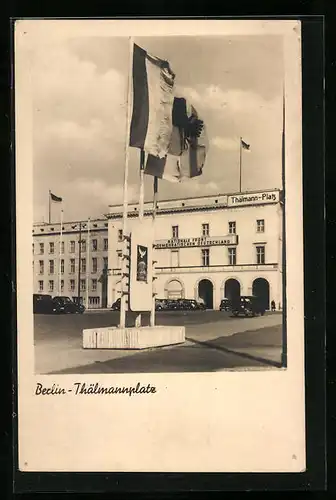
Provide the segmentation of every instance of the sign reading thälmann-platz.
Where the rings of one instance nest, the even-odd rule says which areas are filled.
[[[242,194],[229,195],[227,203],[229,207],[232,207],[246,205],[255,205],[275,203],[279,202],[279,191],[267,191],[265,192],[258,192],[254,193]]]
[[[237,244],[238,240],[238,236],[235,234],[230,234],[225,236],[219,237],[211,237],[203,236],[205,237],[182,238],[175,238],[164,240],[160,240],[155,243],[155,248],[158,249],[172,248],[195,247],[212,246],[229,245],[233,245]]]

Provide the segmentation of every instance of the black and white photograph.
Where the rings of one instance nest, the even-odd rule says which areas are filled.
[[[302,295],[300,180],[300,58],[300,23],[291,21],[206,21],[202,30],[196,29],[197,21],[177,23],[148,21],[28,20],[16,23],[17,215],[19,281],[18,290],[24,314],[19,332],[19,373],[34,379],[29,396],[39,400],[41,416],[52,410],[62,420],[59,402],[71,397],[70,426],[76,425],[75,409],[80,398],[93,406],[100,399],[114,412],[122,397],[135,408],[136,397],[152,401],[138,403],[146,414],[162,386],[169,392],[169,376],[176,387],[198,376],[200,390],[213,381],[215,390],[236,376],[245,377],[244,397],[252,398],[254,384],[264,384],[272,375],[288,381],[291,369],[297,369],[298,387],[303,376],[301,319]],[[297,431],[288,446],[296,452],[279,452],[281,468],[288,458],[288,471],[304,467],[304,429],[299,414],[287,425]],[[137,470],[135,458],[108,460],[104,451],[107,470]],[[237,459],[218,465],[214,457],[204,470],[250,470]],[[73,470],[104,470],[101,457],[87,467],[77,456]],[[181,470],[203,470],[195,457]],[[282,432],[265,432],[265,441],[283,439]],[[267,418],[280,418],[275,407],[264,409]],[[166,456],[161,470],[175,470]],[[295,318],[299,321],[294,342],[290,342]],[[68,442],[59,456],[69,463],[65,450],[73,446]],[[290,249],[287,244],[289,234],[297,233]],[[179,396],[168,412],[177,411]],[[145,459],[144,470],[151,470],[150,459]],[[29,469],[31,460],[23,458],[24,468]],[[296,401],[302,411],[303,393]],[[191,407],[198,398],[193,388]],[[207,426],[215,426],[215,412]],[[162,435],[152,450],[157,447],[162,447]],[[53,470],[69,470],[59,464]],[[227,418],[235,419],[232,407]],[[258,399],[256,406],[270,403]],[[220,400],[212,400],[214,410]],[[37,410],[30,410],[30,420]]]
[[[213,371],[229,369],[283,367],[283,247],[284,207],[283,164],[285,96],[282,36],[271,35],[226,37],[196,37],[76,38],[42,46],[34,53],[33,89],[34,221],[32,229],[33,244],[35,365],[37,373],[101,373]],[[152,283],[147,283],[144,262],[132,262],[125,245],[132,246],[132,228],[141,222],[145,230],[153,225],[153,259],[149,265],[155,266]],[[137,279],[153,287],[152,298],[138,311],[132,311],[129,301],[133,286],[130,271],[131,265],[138,266]],[[131,350],[127,338],[123,349],[105,351],[119,326],[127,329],[124,335],[137,335],[138,339]],[[83,330],[92,330],[86,335],[100,334],[95,351],[83,349]],[[151,326],[152,346],[142,345],[141,327]],[[177,342],[171,342],[171,331],[176,325],[184,328]],[[160,326],[160,339],[155,326]]]

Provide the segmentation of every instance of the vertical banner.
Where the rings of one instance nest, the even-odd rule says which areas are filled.
[[[131,249],[130,272],[130,288],[129,293],[130,305],[130,309],[137,312],[144,311],[150,311],[152,306],[152,274],[153,249],[153,224],[151,219],[137,221],[131,233]]]

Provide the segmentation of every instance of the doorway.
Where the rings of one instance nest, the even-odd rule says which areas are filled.
[[[213,309],[213,285],[211,281],[207,279],[204,279],[199,282],[198,287],[198,296],[203,300],[205,305],[207,309]]]
[[[252,290],[253,295],[257,296],[260,300],[261,305],[266,309],[264,310],[269,310],[270,308],[270,298],[269,283],[266,279],[262,278],[258,278],[253,281]]]
[[[224,294],[224,298],[226,298],[230,300],[230,301],[234,301],[236,299],[241,296],[240,284],[237,280],[232,278],[233,279],[228,279],[225,283]]]

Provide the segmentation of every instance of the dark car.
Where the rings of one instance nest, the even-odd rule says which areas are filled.
[[[38,314],[49,314],[53,312],[53,306],[52,297],[51,295],[37,294],[33,294],[33,313]]]
[[[121,298],[119,298],[112,304],[111,308],[112,310],[119,311],[121,306]]]
[[[206,308],[204,304],[199,302],[194,299],[185,299],[187,303],[187,309],[192,310],[205,310]]]
[[[167,303],[166,299],[155,299],[155,310],[157,311],[166,310],[167,308]]]
[[[220,307],[219,306],[220,311],[230,311],[231,309],[231,304],[229,300],[230,299],[225,298],[221,300]]]
[[[53,313],[56,314],[80,314],[84,313],[85,309],[85,307],[83,304],[77,303],[70,299],[70,297],[64,296],[56,296],[52,299],[53,307]]]
[[[248,316],[264,315],[265,311],[265,307],[262,304],[259,298],[255,296],[240,296],[239,298],[233,301],[231,309],[234,316],[243,315],[247,317]]]

